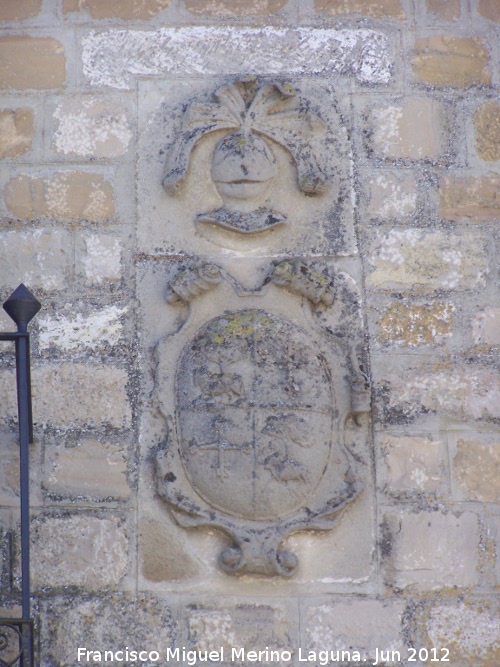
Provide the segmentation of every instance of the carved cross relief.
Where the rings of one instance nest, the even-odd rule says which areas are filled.
[[[292,576],[298,567],[297,555],[281,547],[286,536],[298,530],[328,530],[362,490],[355,459],[345,438],[346,424],[370,409],[369,387],[365,371],[360,291],[349,273],[316,260],[308,262],[293,256],[271,261],[263,280],[249,290],[227,269],[222,262],[188,259],[166,287],[167,308],[178,309],[183,322],[176,333],[160,339],[155,351],[157,404],[169,427],[156,459],[157,488],[178,524],[188,527],[214,526],[227,535],[232,543],[221,551],[220,566],[226,573]],[[247,238],[262,239],[289,224],[284,209],[269,206],[269,195],[277,175],[276,145],[284,149],[295,167],[297,189],[306,197],[338,197],[338,186],[329,181],[316,148],[329,130],[319,113],[289,84],[278,82],[260,84],[256,79],[241,80],[216,90],[211,100],[194,100],[184,111],[183,126],[168,149],[163,184],[168,196],[176,198],[183,188],[196,145],[214,132],[220,135],[211,156],[210,176],[223,204],[216,209],[198,211],[195,224],[223,228],[233,239],[232,249]]]

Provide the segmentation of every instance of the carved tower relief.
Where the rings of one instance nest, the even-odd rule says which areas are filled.
[[[178,197],[189,198],[189,188],[197,189],[191,173],[201,155],[206,165],[207,197],[195,197],[199,210],[189,209],[191,233],[196,239],[198,252],[181,256],[178,269],[165,284],[165,302],[175,324],[156,344],[154,354],[154,398],[166,428],[155,457],[156,488],[179,526],[195,528],[213,527],[226,535],[226,546],[220,546],[219,566],[225,573],[293,576],[300,564],[297,554],[285,545],[288,536],[298,531],[330,530],[363,490],[364,482],[359,463],[363,457],[352,443],[362,415],[371,409],[367,379],[360,288],[348,271],[352,246],[347,216],[337,204],[346,194],[349,165],[340,149],[332,159],[327,150],[343,143],[335,135],[342,127],[337,113],[334,128],[310,100],[288,83],[250,79],[224,85],[206,99],[197,99],[185,106],[180,125],[169,136],[162,184],[173,207]],[[307,208],[312,198],[325,200],[311,212],[310,226],[318,228],[318,211],[324,213],[317,242],[330,224],[328,260],[303,258],[320,254],[307,227]],[[241,253],[241,265],[259,267],[253,273],[241,268],[232,250]],[[290,197],[300,201],[300,215],[290,205]],[[283,172],[294,181],[283,189]],[[309,239],[308,253],[303,253],[304,239]],[[289,244],[296,250],[275,251]]]

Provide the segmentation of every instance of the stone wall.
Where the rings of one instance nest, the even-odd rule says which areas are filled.
[[[23,281],[44,304],[32,327],[35,441],[31,449],[33,616],[37,619],[41,667],[78,665],[78,651],[158,650],[161,664],[186,664],[182,657],[163,660],[168,648],[225,650],[224,664],[231,662],[231,649],[292,651],[291,665],[313,650],[309,665],[326,664],[318,651],[347,649],[344,664],[426,665],[450,652],[450,667],[497,667],[500,662],[500,370],[499,231],[500,141],[499,62],[500,6],[497,0],[3,0],[0,4],[0,194],[0,297],[2,301]],[[334,421],[345,412],[345,458],[330,458],[331,481],[318,483],[322,494],[333,493],[338,468],[349,458],[357,487],[345,473],[332,517],[316,512],[314,525],[296,517],[282,530],[284,510],[317,453],[303,449],[308,432],[324,438],[320,365],[306,369],[319,382],[310,384],[314,414],[303,409],[291,433],[300,446],[279,465],[268,456],[266,474],[285,491],[258,530],[242,504],[234,517],[224,503],[239,503],[237,488],[223,493],[225,467],[188,470],[176,496],[168,490],[177,449],[174,435],[182,426],[186,448],[207,428],[187,411],[185,369],[196,374],[197,350],[218,340],[220,316],[245,345],[258,345],[238,314],[258,313],[263,298],[268,319],[252,314],[251,325],[280,338],[333,360]],[[188,114],[211,114],[214,91],[229,90],[240,80],[242,86],[278,85],[281,105],[296,94],[301,114],[293,116],[293,140],[266,139],[277,174],[271,201],[287,221],[276,231],[234,234],[218,224],[201,225],[199,215],[220,205],[210,174],[211,152],[225,131],[208,134],[193,147],[179,191],[162,189],[165,165],[185,134]],[[0,353],[0,616],[19,614],[20,565],[18,457],[13,355],[5,342]],[[211,369],[197,383],[210,394],[208,413],[218,401],[217,381],[232,408],[242,397],[237,375]],[[316,154],[328,189],[300,180],[301,166]],[[208,505],[216,510],[196,510],[178,495],[196,493],[207,480]],[[368,380],[372,403],[355,403],[359,364]],[[279,379],[276,392],[284,391],[284,368],[276,353],[262,372]],[[227,572],[258,532],[260,542],[241,571]],[[407,647],[439,651],[416,661]],[[344,367],[342,355],[354,338],[359,343]],[[265,565],[262,543],[277,540]],[[79,664],[101,664],[96,655],[84,655]],[[7,315],[0,315],[1,330],[12,329]],[[277,416],[293,419],[289,408]]]

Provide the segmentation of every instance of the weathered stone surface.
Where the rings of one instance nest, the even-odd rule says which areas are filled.
[[[52,424],[67,428],[89,425],[107,425],[117,428],[129,428],[131,420],[130,406],[126,392],[127,374],[123,369],[102,366],[96,367],[73,363],[66,363],[59,365],[48,365],[32,368],[33,405],[34,421],[39,425]],[[15,381],[13,371],[3,371],[0,375],[0,391],[1,403],[4,408],[1,417],[13,419],[16,414],[15,395],[12,389]]]
[[[279,11],[286,5],[288,0],[185,0],[185,7],[192,13],[196,15],[209,15],[219,17],[266,15],[273,14]]]
[[[225,665],[231,664],[231,649],[245,647],[266,647],[285,650],[293,646],[292,635],[293,626],[296,621],[296,611],[292,605],[274,600],[270,602],[260,600],[256,602],[241,603],[233,606],[226,605],[190,604],[186,610],[189,647],[201,651],[224,648]]]
[[[415,39],[415,55],[413,61],[413,70],[416,82],[437,86],[448,86],[458,88],[464,88],[474,85],[489,85],[491,81],[491,73],[488,67],[489,53],[483,40],[479,38],[459,38],[448,35],[442,36],[435,36]]]
[[[370,30],[325,30],[310,28],[277,29],[201,27],[166,28],[156,31],[111,30],[89,34],[83,38],[83,59],[84,73],[91,85],[106,85],[118,88],[131,88],[136,75],[149,76],[172,73],[201,75],[254,73],[281,74],[285,71],[290,75],[302,73],[304,68],[317,73],[350,72],[362,83],[388,82],[391,77],[392,57],[387,39],[383,34]]]
[[[444,480],[444,462],[440,450],[441,443],[426,437],[385,435],[382,440],[381,447],[386,468],[385,479],[385,489],[391,493],[433,493],[439,490]]]
[[[321,651],[341,651],[351,647],[359,652],[362,660],[370,662],[375,659],[376,650],[400,650],[404,647],[401,635],[401,621],[404,608],[403,600],[388,599],[383,601],[354,599],[348,602],[332,603],[326,600],[321,604],[307,604],[305,612],[305,634],[306,640],[302,648],[302,657],[308,656],[308,650]]]
[[[452,334],[452,316],[455,309],[452,304],[440,302],[422,305],[399,301],[394,303],[382,313],[378,322],[378,339],[381,343],[394,345],[409,346],[441,344],[444,338]]]
[[[384,218],[400,218],[409,215],[415,211],[417,200],[417,193],[415,177],[410,173],[400,173],[384,172],[378,174],[369,181],[370,198],[368,212],[370,216]]]
[[[493,21],[500,22],[500,8],[496,0],[479,0],[478,5],[478,11],[480,15],[484,17]]]
[[[39,328],[38,339],[41,350],[57,349],[74,353],[84,353],[90,350],[103,350],[118,345],[123,335],[122,317],[128,312],[128,308],[119,308],[114,305],[103,308],[96,312],[86,316],[79,313],[69,318],[62,314],[51,317],[38,317]]]
[[[57,128],[54,134],[54,147],[59,154],[87,158],[114,158],[124,155],[127,151],[132,135],[129,120],[122,104],[115,102],[107,102],[97,97],[87,96],[79,97],[73,96],[63,101],[55,110],[54,117],[58,122]]]
[[[35,16],[41,11],[42,0],[4,0],[0,5],[0,21],[17,20],[21,20]]]
[[[60,42],[51,38],[42,38],[19,36],[3,36],[0,40],[0,88],[7,89],[47,89],[58,88],[64,83],[66,76],[65,70],[66,64],[64,49]]]
[[[152,518],[144,518],[139,527],[139,554],[141,566],[141,572],[144,578],[151,582],[174,581],[188,579],[197,575],[199,569],[193,559],[175,536],[171,534],[171,529]]]
[[[85,497],[94,500],[119,499],[126,499],[130,492],[127,482],[127,471],[126,454],[121,447],[108,442],[101,443],[93,439],[84,439],[75,446],[71,447],[53,447],[46,451],[45,476],[44,487],[51,495],[66,497]]]
[[[74,514],[69,516],[45,517],[35,519],[32,523],[32,573],[35,587],[40,588],[47,586],[58,588],[65,586],[76,586],[91,590],[97,590],[118,584],[127,572],[128,566],[128,542],[126,530],[121,521],[114,518],[100,518],[90,515]]]
[[[476,177],[470,176],[452,175],[441,178],[439,183],[440,189],[440,213],[444,218],[452,219],[469,218],[476,221],[498,220],[500,213],[500,203],[498,197],[498,190],[500,186],[500,176],[493,174]]]
[[[315,7],[316,11],[326,11],[333,15],[354,14],[360,14],[374,18],[389,17],[405,20],[406,15],[401,5],[400,0],[372,0],[368,1],[364,0],[315,0]]]
[[[456,664],[465,667],[495,667],[499,664],[500,656],[500,631],[498,622],[499,608],[497,598],[491,597],[485,597],[435,602],[427,606],[424,612],[418,620],[418,624],[420,631],[419,645],[426,646],[438,646],[447,647],[450,652],[449,656],[450,664]]]
[[[461,14],[460,0],[426,0],[426,8],[429,13],[433,13],[442,20],[453,21],[460,18]]]
[[[407,512],[393,513],[385,517],[385,524],[391,535],[385,549],[386,553],[390,551],[386,571],[386,582],[390,585],[404,588],[408,587],[422,591],[454,586],[461,587],[473,586],[478,582],[477,559],[479,536],[477,516],[470,512],[443,514],[437,511],[413,513]]]
[[[72,220],[86,220],[92,222],[103,222],[110,218],[114,213],[113,191],[111,185],[100,174],[85,172],[68,171],[59,173],[45,178],[35,178],[25,175],[19,175],[10,180],[5,189],[5,199],[8,209],[18,218],[33,221],[46,217],[59,221]]]
[[[478,107],[475,113],[474,120],[476,135],[476,148],[479,155],[484,161],[493,161],[500,160],[500,103],[493,101],[489,101]]]
[[[367,285],[374,287],[422,287],[451,289],[458,288],[470,288],[483,284],[484,278],[489,273],[489,262],[484,240],[476,234],[468,233],[461,234],[413,229],[392,229],[387,231],[377,231],[372,233],[372,246],[369,255],[369,260],[373,270],[367,277]]]
[[[390,159],[407,158],[413,159],[436,158],[442,153],[443,135],[442,109],[439,103],[430,99],[415,98],[408,100],[402,105],[374,109],[370,115],[370,123],[372,127],[371,146],[376,154]]]
[[[382,407],[386,420],[398,423],[410,423],[422,415],[436,413],[463,419],[496,419],[500,417],[500,377],[497,371],[474,366],[459,365],[453,359],[441,364],[441,370],[437,370],[438,364],[433,367],[424,366],[414,369],[389,371],[385,373],[380,385]]]
[[[464,435],[456,440],[456,449],[453,459],[453,473],[459,496],[466,499],[494,503],[500,501],[500,435],[497,439],[473,437]]]
[[[115,652],[128,649],[136,651],[157,651],[161,657],[156,661],[126,661],[130,664],[160,664],[167,651],[167,647],[174,645],[177,629],[172,611],[168,603],[145,593],[134,595],[127,593],[106,593],[101,591],[98,595],[75,595],[51,597],[42,602],[41,615],[41,637],[42,649],[48,663],[57,667],[68,667],[77,663],[77,647],[85,647],[89,650],[99,651],[109,650]],[[82,664],[95,664],[91,656],[88,661],[81,661]],[[109,664],[118,664],[123,661],[113,660]]]
[[[99,285],[107,282],[111,282],[120,280],[122,275],[122,263],[121,258],[122,248],[120,239],[113,235],[108,235],[87,233],[80,236],[81,244],[77,256],[77,268],[82,271],[86,283],[90,285]]]
[[[65,230],[51,229],[39,229],[27,231],[8,231],[0,234],[0,285],[11,289],[22,281],[28,286],[34,286],[47,290],[54,290],[61,289],[67,286],[70,280],[73,267],[74,246],[72,235]]]
[[[19,108],[15,109],[0,109],[0,159],[7,157],[18,157],[31,150],[34,131],[33,118],[33,111],[29,108]]]
[[[475,345],[486,346],[487,348],[500,346],[500,308],[491,307],[487,307],[476,315],[472,322],[472,333]]]
[[[16,432],[0,431],[0,449],[2,452],[2,464],[0,467],[0,505],[5,505],[18,504],[19,500],[20,474],[19,447],[19,440]]]
[[[117,18],[127,20],[146,20],[150,19],[170,5],[171,0],[82,0],[63,0],[63,14],[88,10],[94,19]]]

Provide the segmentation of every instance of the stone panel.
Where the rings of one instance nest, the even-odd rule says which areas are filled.
[[[43,178],[36,178],[25,175],[16,176],[7,183],[5,190],[5,201],[10,212],[18,218],[37,222],[42,216],[59,221],[74,220],[85,220],[91,222],[103,222],[109,219],[114,213],[113,191],[109,182],[104,179],[102,175],[88,172],[67,171]]]
[[[126,530],[121,521],[114,518],[99,518],[95,516],[80,514],[37,518],[32,523],[32,571],[34,586],[38,589],[49,586],[55,588],[70,586],[82,587],[88,590],[99,590],[106,587],[115,586],[121,581],[128,569],[128,542]]]
[[[425,591],[454,586],[461,587],[469,587],[478,584],[477,557],[479,542],[478,520],[475,514],[468,512],[444,514],[438,511],[432,512],[427,511],[414,513],[407,512],[393,513],[385,517],[385,525],[391,536],[385,547],[385,552],[390,551],[386,567],[386,581],[388,585]]]
[[[434,493],[441,490],[445,480],[444,465],[440,442],[427,437],[409,436],[383,435],[381,443],[381,448],[385,465],[385,489],[392,494]]]
[[[382,312],[378,321],[378,339],[380,343],[410,347],[425,345],[437,345],[442,344],[444,338],[452,335],[453,315],[455,309],[453,305],[449,303],[437,302],[420,305],[413,303],[397,301]]]
[[[449,35],[420,38],[415,39],[415,55],[413,61],[413,73],[417,82],[435,86],[449,86],[455,88],[464,88],[474,85],[489,85],[491,81],[491,74],[488,67],[489,53],[483,40],[476,38],[460,38]]]
[[[406,16],[405,12],[402,7],[400,0],[372,0],[368,1],[362,0],[315,0],[315,10],[318,12],[325,11],[333,15],[355,14],[359,14],[375,18],[390,17],[405,20]]]
[[[139,554],[141,573],[144,578],[149,582],[157,583],[161,582],[178,581],[192,578],[199,574],[199,566],[196,561],[188,552],[180,540],[173,534],[174,530],[165,526],[154,517],[150,516],[142,519],[139,528]]]
[[[375,218],[400,218],[411,215],[416,209],[417,199],[417,189],[415,176],[409,172],[397,173],[384,171],[378,173],[370,178],[368,183],[369,195],[369,204],[366,209],[369,215]]]
[[[474,122],[476,134],[476,149],[480,157],[486,161],[495,161],[500,160],[500,104],[494,101],[488,101],[482,105],[475,111]]]
[[[32,368],[33,407],[34,421],[39,425],[53,424],[66,429],[89,425],[93,426],[108,425],[114,428],[129,428],[131,421],[131,415],[129,402],[126,392],[128,377],[126,372],[119,368],[87,365],[74,363],[65,363],[58,365],[46,365]],[[13,419],[17,412],[13,387],[15,381],[13,371],[3,371],[0,375],[0,397],[4,409],[2,419]]]
[[[186,9],[195,15],[204,15],[218,17],[218,18],[240,16],[253,16],[274,14],[278,12],[287,4],[288,0],[188,0],[184,0]]]
[[[370,123],[372,127],[371,146],[376,155],[392,159],[405,158],[414,159],[437,158],[443,150],[443,110],[440,104],[433,100],[421,98],[407,99],[403,105],[389,106],[374,109],[370,115]]]
[[[486,307],[475,315],[472,321],[472,332],[474,343],[479,347],[487,349],[500,346],[500,308],[492,307]]]
[[[71,280],[74,260],[74,244],[72,235],[69,231],[54,229],[37,229],[22,231],[13,230],[5,232],[0,235],[0,285],[8,289],[12,289],[22,281],[29,287],[36,287],[47,290],[58,290],[67,287]]]
[[[19,108],[15,109],[0,109],[0,159],[8,157],[14,158],[23,155],[31,149],[34,134],[33,115],[32,109],[28,108]]]
[[[177,631],[177,625],[171,605],[166,601],[145,593],[135,595],[127,593],[111,593],[102,591],[97,595],[83,594],[51,597],[43,601],[41,607],[41,639],[42,649],[48,663],[57,667],[67,667],[78,663],[77,648],[81,647],[93,651],[98,650],[121,651],[127,647],[131,650],[157,651],[162,659],[166,654],[167,648],[175,643]],[[89,660],[80,660],[81,664],[100,664],[102,660],[93,661],[94,655],[90,655]],[[117,660],[107,664],[117,664],[126,662]],[[141,664],[156,664],[151,661],[141,661]]]
[[[314,651],[318,660],[320,651],[333,651],[333,657],[340,663],[343,649],[351,649],[351,659],[355,659],[354,650],[359,652],[361,661],[370,663],[375,660],[378,651],[403,650],[402,627],[402,617],[404,609],[404,601],[389,598],[383,601],[375,599],[367,600],[353,598],[348,601],[333,603],[326,599],[315,603],[304,603],[304,628],[305,640],[301,646],[302,659],[308,657],[310,651]]]
[[[500,204],[497,196],[500,185],[500,176],[493,173],[484,176],[452,175],[442,177],[439,182],[440,192],[440,214],[444,217],[450,219],[467,218],[479,222],[498,219],[500,215]]]
[[[454,480],[458,499],[462,499],[490,503],[498,503],[500,499],[500,435],[488,434],[470,434],[464,433],[454,437],[453,470]]]
[[[127,483],[127,459],[122,447],[109,442],[102,443],[90,438],[85,438],[72,447],[52,447],[46,449],[45,458],[45,475],[43,485],[44,489],[52,496],[67,498],[87,498],[98,501],[113,499],[126,499],[131,492]]]
[[[110,282],[115,282],[120,280],[122,276],[122,248],[120,239],[115,235],[108,235],[93,233],[82,233],[77,247],[77,271],[82,274],[86,285],[100,285]]]
[[[152,18],[157,14],[170,5],[171,0],[82,0],[63,0],[63,14],[88,10],[93,19],[97,19],[116,18],[126,20],[148,20]]]
[[[414,288],[418,287],[450,289],[465,289],[483,285],[485,276],[489,273],[489,261],[484,240],[478,235],[468,232],[463,233],[412,229],[393,229],[386,231],[372,230],[372,242],[368,257],[373,271],[367,275],[367,283],[370,287],[393,288]]]
[[[108,102],[96,97],[68,97],[55,109],[54,116],[57,122],[53,143],[55,149],[60,155],[94,159],[99,158],[114,158],[124,155],[127,151],[132,137],[132,133],[127,113],[119,102]]]
[[[36,16],[40,11],[42,3],[42,0],[4,0],[0,5],[0,21],[21,20]]]
[[[43,90],[61,87],[65,81],[66,75],[66,63],[64,49],[61,43],[52,38],[42,38],[18,36],[5,36],[0,39],[0,61],[3,65],[0,69],[0,88],[21,90],[30,89],[38,89]]]

